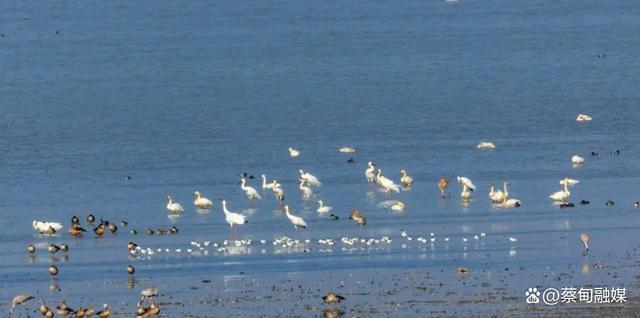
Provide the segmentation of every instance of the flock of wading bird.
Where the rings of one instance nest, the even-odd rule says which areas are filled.
[[[414,184],[406,169],[401,169],[398,183],[384,175],[382,169],[378,168],[374,162],[369,161],[364,172],[364,178],[368,183],[377,185],[381,191],[389,194],[410,190]],[[511,197],[508,188],[510,182],[504,181],[501,189],[489,184],[488,196],[494,207],[507,208],[516,208],[522,205],[521,200]],[[55,313],[63,317],[69,316],[77,318],[97,316],[103,318],[109,317],[112,308],[105,303],[102,310],[94,313],[93,307],[73,309],[63,300],[55,309]],[[141,291],[142,298],[137,304],[136,317],[155,317],[160,311],[160,306],[153,299],[159,294],[156,288],[148,288]],[[568,202],[571,193],[568,188],[576,185],[580,181],[566,177],[558,181],[562,189],[549,195],[550,199],[562,208],[574,207],[574,203]],[[315,198],[314,189],[323,185],[317,177],[300,169],[298,188],[304,200]],[[247,217],[243,214],[228,210],[226,200],[219,198],[226,222],[230,225],[231,230],[247,222]],[[34,220],[32,226],[39,234],[54,235],[64,227],[60,222]],[[468,202],[477,188],[469,177],[457,176],[456,180],[460,187],[460,199],[464,202]],[[262,190],[271,190],[277,201],[285,201],[285,194],[281,184],[276,180],[267,181],[266,175],[261,174]],[[263,199],[260,194],[254,187],[247,185],[247,179],[254,179],[254,176],[243,173],[240,178],[240,188],[246,195],[249,201]],[[292,212],[288,205],[284,204],[282,207],[288,219],[296,230],[307,228],[306,220]],[[101,237],[108,231],[114,234],[119,230],[114,222],[102,220],[92,230],[97,237]],[[198,210],[210,210],[214,203],[199,192],[195,191],[193,205]],[[87,231],[81,226],[78,218],[73,215],[68,233],[74,237],[80,237]],[[168,195],[166,208],[170,215],[178,215],[184,212],[184,207]],[[367,219],[357,208],[353,208],[349,218],[361,227],[367,225]],[[34,298],[30,295],[22,294],[13,298],[10,313],[17,307]],[[151,235],[176,234],[179,230],[174,226],[168,229],[147,229],[146,234]],[[402,212],[406,205],[398,200],[386,200],[385,206],[396,212]],[[345,298],[337,294],[331,292],[322,297],[323,303],[340,303]],[[44,300],[40,300],[39,310],[44,317],[54,317],[54,310],[48,306]],[[443,176],[437,182],[441,198],[446,198],[445,193],[449,185],[449,179]],[[65,244],[58,245],[50,244],[47,249],[52,255],[59,251],[68,252],[70,248]],[[325,205],[322,200],[318,200],[317,212],[321,214],[330,213],[333,207]],[[580,238],[586,255],[589,249],[589,234],[581,233]],[[496,148],[493,143],[484,141],[479,143],[476,148],[482,150],[490,150]],[[585,159],[575,154],[570,160],[574,166],[583,164]],[[289,147],[288,152],[291,159],[300,156],[300,150]],[[59,270],[54,264],[47,270],[52,277],[57,278]],[[338,152],[347,153],[355,153],[358,149],[351,147],[341,147]],[[128,242],[127,247],[132,253],[139,248],[135,242]],[[87,216],[87,223],[93,226],[96,221],[95,216],[91,214]],[[591,121],[589,115],[579,114],[577,121]],[[130,275],[135,274],[135,268],[129,264],[125,271]],[[26,250],[32,255],[36,250],[35,245],[29,245]],[[327,312],[340,314],[340,309],[332,308]],[[621,155],[620,150],[611,151],[610,155]],[[120,227],[127,227],[127,221],[121,220]],[[581,200],[580,205],[589,205],[589,201]],[[355,159],[351,158],[346,162],[354,164]],[[615,203],[607,200],[606,205],[611,206]],[[640,208],[640,202],[635,202],[635,207]],[[591,156],[598,156],[598,152],[592,152]],[[130,234],[137,234],[136,230],[132,229]],[[331,214],[335,220],[339,217]],[[125,180],[131,180],[128,175]],[[146,306],[144,300],[148,300]]]

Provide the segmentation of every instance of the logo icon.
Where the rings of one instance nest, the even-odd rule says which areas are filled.
[[[550,306],[558,304],[558,302],[560,299],[561,294],[560,293],[557,289],[553,288],[549,288],[544,291],[543,298],[543,300],[546,305],[550,305]]]
[[[531,304],[535,304],[539,303],[540,299],[539,300],[540,294],[540,293],[535,287],[533,288],[528,288],[527,292],[526,290],[525,293],[525,299],[526,303]]]

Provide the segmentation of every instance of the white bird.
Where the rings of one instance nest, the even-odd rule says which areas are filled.
[[[280,185],[275,179],[271,182],[267,182],[266,179],[266,175],[264,174],[261,175],[262,181],[262,188],[265,189],[273,189],[274,186],[280,187]]]
[[[245,191],[246,194],[248,199],[251,200],[256,199],[260,200],[262,198],[261,197],[258,192],[254,188],[250,186],[246,186],[246,179],[243,177],[242,176],[240,186],[243,191]]]
[[[332,207],[330,206],[325,206],[322,200],[320,200],[318,201],[319,207],[317,208],[317,212],[320,213],[327,213],[331,211],[332,209]]]
[[[583,163],[585,159],[584,158],[579,156],[580,155],[573,155],[571,158],[571,162],[576,165],[582,164]]]
[[[316,177],[309,173],[305,172],[301,169],[299,171],[300,175],[300,179],[302,179],[306,182],[311,186],[316,186],[316,187],[321,185],[321,182]]]
[[[390,207],[392,211],[396,212],[400,212],[404,211],[405,205],[403,202],[399,201],[398,201]]]
[[[276,180],[273,180],[272,183],[272,190],[277,200],[283,201],[285,199],[285,195],[283,189],[279,186],[281,185],[277,184]]]
[[[564,189],[560,191],[553,193],[548,197],[555,201],[566,201],[569,197],[571,193],[569,192],[567,183],[564,184]]]
[[[209,209],[213,205],[212,201],[205,197],[202,197],[201,193],[199,191],[195,191],[194,194],[195,199],[194,200],[194,206],[199,209]]]
[[[289,156],[293,158],[295,157],[298,157],[300,154],[301,153],[297,150],[291,147],[288,148]]]
[[[184,210],[180,203],[174,202],[173,201],[171,195],[167,196],[167,203],[166,208],[169,212],[174,213],[182,213]]]
[[[508,189],[507,187],[509,183],[506,181],[504,183],[504,190],[503,192],[504,196],[502,204],[502,206],[507,208],[512,207],[518,207],[521,205],[521,201],[517,199],[509,198],[509,194]]]
[[[365,176],[368,183],[373,183],[375,180],[375,164],[371,161],[368,162],[368,167],[365,171]]]
[[[401,169],[400,174],[401,172],[401,176],[400,180],[403,185],[405,188],[409,188],[412,186],[413,182],[413,178],[409,176],[406,170],[407,169]]]
[[[357,149],[353,147],[348,147],[347,146],[339,148],[339,152],[344,153],[353,153],[357,152]]]
[[[592,119],[592,117],[588,115],[584,114],[579,114],[576,119],[576,121],[580,122],[591,121]]]
[[[148,288],[141,291],[141,295],[143,299],[146,298],[150,298],[157,297],[158,295],[158,289],[156,288]]]
[[[43,221],[39,221],[33,220],[32,225],[34,229],[35,230],[41,234],[52,234],[58,231],[64,227],[61,223],[55,222]]]
[[[466,201],[470,199],[471,195],[471,191],[470,193],[469,188],[466,184],[462,184],[463,188],[461,193],[460,195],[462,200]]]
[[[313,192],[311,188],[307,186],[304,185],[306,181],[302,179],[299,179],[300,183],[299,188],[302,192],[305,199],[311,198],[313,196]]]
[[[301,217],[291,214],[289,210],[289,206],[285,205],[284,207],[287,218],[289,219],[296,229],[299,228],[306,228],[307,226],[306,222]]]
[[[225,219],[228,224],[232,227],[235,225],[241,225],[247,223],[245,216],[241,214],[229,211],[227,208],[226,204],[226,200],[221,200],[222,204],[223,211],[225,215]]]
[[[468,178],[466,177],[462,177],[458,176],[457,179],[458,183],[465,185],[466,185],[469,190],[474,191],[475,191],[476,188],[472,181]]]
[[[377,172],[376,179],[377,184],[381,187],[382,187],[385,192],[395,192],[399,193],[400,191],[400,187],[391,180],[382,175],[382,170],[378,168]]]
[[[503,192],[499,189],[495,189],[495,185],[491,184],[490,185],[489,197],[492,202],[493,203],[497,203],[502,202],[505,197]]]
[[[478,149],[486,150],[495,149],[495,145],[493,143],[489,142],[481,142],[475,147]]]
[[[566,177],[562,179],[559,182],[560,185],[564,185],[565,183],[570,186],[572,186],[577,184],[581,181],[573,179]]]

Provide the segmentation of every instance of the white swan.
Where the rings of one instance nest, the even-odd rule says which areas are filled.
[[[588,115],[584,114],[579,114],[576,119],[576,121],[580,122],[591,121],[592,119],[592,117]]]
[[[401,172],[401,176],[400,180],[403,185],[405,188],[409,188],[412,186],[413,182],[413,178],[409,176],[406,170],[407,169],[401,169],[400,174]]]
[[[475,147],[478,149],[486,150],[495,149],[496,147],[493,143],[489,142],[481,142]]]
[[[298,157],[300,155],[300,151],[297,150],[291,147],[288,148],[289,156],[293,158],[295,157]]]
[[[550,198],[555,201],[566,201],[569,197],[571,193],[569,192],[567,183],[564,183],[564,187],[563,190],[556,192],[550,195],[549,198]]]
[[[472,191],[475,191],[476,188],[472,181],[468,178],[466,177],[462,177],[458,176],[457,179],[458,183],[463,184],[461,185],[466,185],[467,188]]]
[[[585,159],[576,154],[571,157],[571,162],[576,165],[582,164],[583,163]]]
[[[311,186],[317,186],[315,187],[321,186],[321,182],[318,179],[318,178],[309,173],[305,172],[301,169],[299,171],[300,175],[300,179],[302,179],[306,182]]]
[[[368,167],[365,171],[365,176],[368,183],[373,183],[375,180],[375,164],[371,161],[368,162]]]
[[[565,183],[570,186],[572,186],[577,184],[581,181],[573,179],[566,177],[562,179],[559,182],[560,185],[564,185]]]
[[[284,207],[287,218],[289,219],[296,229],[299,228],[305,228],[308,226],[307,225],[303,218],[294,215],[290,213],[288,204],[284,206]]]
[[[492,202],[493,203],[497,203],[502,202],[505,197],[503,192],[499,189],[496,190],[494,185],[492,184],[490,184],[490,186],[489,197]]]
[[[320,213],[326,213],[330,212],[333,208],[330,206],[325,206],[322,200],[320,200],[318,201],[319,207],[317,208],[317,212]]]
[[[39,221],[33,220],[32,225],[34,229],[35,230],[41,234],[53,234],[63,228],[62,224],[57,222],[43,221]]]
[[[513,207],[518,207],[521,205],[521,201],[517,199],[509,198],[509,194],[508,189],[507,187],[509,183],[505,181],[503,186],[504,188],[503,194],[504,196],[502,204],[502,206],[506,208]]]
[[[378,168],[377,172],[376,179],[377,184],[381,187],[382,187],[385,192],[395,192],[399,193],[400,191],[400,187],[391,180],[382,175],[382,170]]]
[[[266,175],[264,174],[261,175],[262,183],[262,188],[265,189],[273,189],[274,184],[271,182],[267,182],[266,179]]]
[[[173,201],[171,195],[167,196],[167,203],[166,208],[169,212],[174,213],[182,213],[184,210],[180,203],[174,202]]]
[[[222,204],[223,211],[225,215],[225,219],[228,224],[232,227],[235,225],[241,225],[247,223],[245,216],[241,214],[229,211],[227,208],[226,204],[226,200],[221,200]]]
[[[404,211],[405,205],[403,202],[399,201],[398,201],[390,207],[392,211],[396,212],[400,212]]]
[[[347,146],[339,148],[339,152],[344,153],[353,153],[357,152],[357,149],[353,147],[345,147]]]
[[[243,177],[242,176],[240,186],[243,191],[245,191],[246,194],[248,199],[251,200],[256,199],[260,200],[262,198],[261,197],[257,191],[252,187],[250,186],[246,186],[246,179]]]
[[[199,191],[195,191],[194,194],[195,199],[194,200],[194,206],[199,209],[209,209],[213,205],[212,201],[205,197],[202,197],[201,193]]]
[[[306,181],[303,179],[299,179],[300,183],[299,188],[302,192],[305,199],[311,198],[313,196],[313,192],[311,188],[307,186],[304,185]]]

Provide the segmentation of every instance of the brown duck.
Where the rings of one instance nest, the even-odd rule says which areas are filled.
[[[349,218],[353,220],[358,224],[361,226],[367,225],[366,224],[366,217],[360,213],[358,209],[357,208],[353,208],[355,209],[352,209],[351,214]]]

